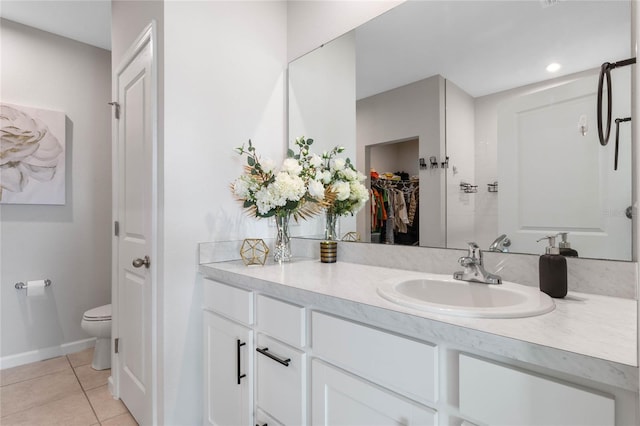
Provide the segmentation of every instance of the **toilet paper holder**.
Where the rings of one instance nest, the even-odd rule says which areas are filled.
[[[28,288],[28,281],[27,283],[21,282],[19,282],[15,284],[15,288],[19,290]],[[45,287],[47,287],[51,285],[52,283],[50,279],[46,279],[44,280],[45,284]]]

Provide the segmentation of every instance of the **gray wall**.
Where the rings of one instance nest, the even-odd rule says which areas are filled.
[[[432,155],[440,160],[444,155],[445,149],[444,79],[440,76],[435,76],[357,101],[357,165],[359,170],[369,170],[370,166],[367,162],[365,153],[367,148],[378,144],[405,140],[417,137],[419,141],[419,157],[427,159]],[[420,171],[420,245],[443,247],[445,242],[445,205],[444,176],[439,170],[425,169]],[[364,237],[369,233],[364,231],[370,229],[370,215],[359,215],[365,219],[364,227],[359,217],[359,230]]]
[[[9,356],[33,351],[51,356],[67,349],[70,343],[88,338],[79,325],[85,310],[110,302],[111,166],[111,107],[107,104],[110,100],[110,52],[2,19],[1,30],[2,79],[0,83],[2,101],[19,105],[61,111],[66,114],[66,205],[4,205],[0,206],[1,226],[1,326],[3,367],[9,366]],[[14,282],[48,278],[54,282],[43,296],[26,298],[25,293],[14,290]]]

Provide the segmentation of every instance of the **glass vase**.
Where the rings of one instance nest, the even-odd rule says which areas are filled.
[[[324,239],[330,241],[339,241],[338,220],[338,216],[331,210],[325,210],[325,222]]]
[[[290,213],[288,213],[281,215],[276,215],[275,218],[277,231],[274,249],[274,261],[280,263],[290,261],[292,257],[290,243],[289,225]]]

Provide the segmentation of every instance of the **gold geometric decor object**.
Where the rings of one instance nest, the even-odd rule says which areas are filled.
[[[352,231],[347,233],[343,236],[342,241],[346,241],[355,242],[361,241],[360,233]]]
[[[240,254],[243,261],[246,265],[264,265],[266,261],[269,252],[269,248],[262,239],[244,239],[240,250]]]

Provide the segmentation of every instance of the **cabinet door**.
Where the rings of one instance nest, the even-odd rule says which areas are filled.
[[[437,425],[437,416],[436,412],[428,408],[409,401],[384,389],[314,359],[312,363],[312,425],[319,425],[335,426],[346,425],[353,426],[398,425]]]
[[[460,410],[463,415],[487,424],[496,425],[567,425],[598,426],[615,424],[615,400],[611,397],[557,381],[545,378],[470,356],[460,355]]]
[[[252,425],[252,384],[253,380],[252,367],[252,361],[253,343],[251,330],[210,312],[204,310],[204,365],[205,369],[204,392],[204,423],[208,425],[226,426],[231,425]]]

